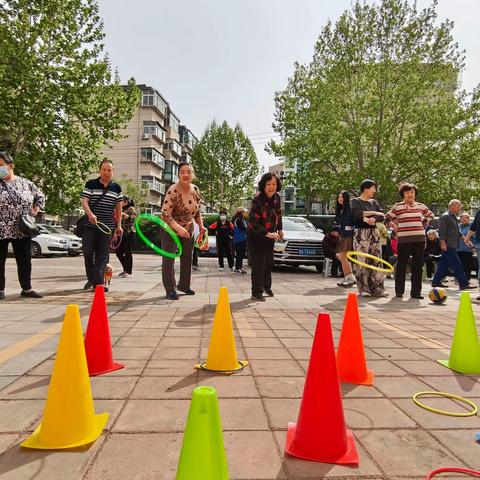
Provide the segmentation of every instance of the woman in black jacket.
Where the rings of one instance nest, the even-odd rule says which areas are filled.
[[[355,285],[356,281],[350,264],[346,256],[348,252],[353,250],[353,235],[354,221],[350,204],[350,194],[346,191],[342,191],[337,195],[335,215],[335,222],[338,226],[340,237],[337,248],[338,257],[341,263],[344,276],[344,278],[336,284],[343,287],[350,287]]]
[[[259,192],[252,201],[248,222],[248,238],[250,247],[252,290],[252,300],[259,301],[264,301],[263,292],[268,296],[274,297],[272,287],[273,251],[275,241],[283,240],[281,202],[278,192],[282,189],[280,181],[274,173],[268,172],[263,175],[258,184]]]

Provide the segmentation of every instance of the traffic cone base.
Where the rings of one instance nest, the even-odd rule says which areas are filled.
[[[218,370],[210,369],[206,367],[207,362],[204,362],[200,364],[196,364],[195,367],[196,369],[200,369],[208,372],[217,373],[229,374],[236,373],[240,371],[246,366],[247,366],[249,362],[247,361],[238,361],[237,363],[238,367],[236,369],[226,370]]]
[[[306,460],[325,463],[344,464],[359,464],[359,457],[356,448],[352,432],[348,429],[346,429],[347,443],[347,450],[340,456],[330,457],[323,456],[321,451],[317,456],[310,458],[296,452],[294,442],[296,430],[296,422],[288,422],[288,428],[285,452],[289,455]]]
[[[480,374],[480,365],[479,368],[472,368],[472,372],[467,369],[457,369],[450,365],[450,361],[448,359],[446,360],[437,360],[437,362],[453,371],[455,371],[459,373],[468,374]]]
[[[89,372],[89,376],[96,376],[104,374],[115,371],[121,369],[125,368],[126,367],[122,364],[116,363],[117,362],[112,362],[112,364],[110,368],[109,369],[96,372]]]
[[[343,383],[347,383],[361,385],[369,386],[373,385],[374,372],[371,370],[367,369],[366,372],[367,377],[363,379],[359,379],[351,378],[353,379],[342,378],[339,380]]]
[[[109,413],[103,413],[101,414],[96,414],[94,420],[96,424],[95,429],[89,436],[74,443],[66,445],[64,444],[48,444],[42,441],[41,436],[41,424],[37,427],[31,436],[21,443],[21,446],[34,449],[66,449],[73,448],[93,443],[101,434],[109,418]]]

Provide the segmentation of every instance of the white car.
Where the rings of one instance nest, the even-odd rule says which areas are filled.
[[[82,239],[78,237],[72,233],[66,230],[61,227],[42,224],[38,224],[41,233],[52,234],[58,236],[67,240],[68,248],[68,255],[73,256],[79,255],[82,251]]]
[[[324,236],[322,231],[314,227],[314,225],[306,219],[302,217],[282,217],[284,237],[284,241],[275,242],[274,249],[274,264],[277,265],[283,264],[295,267],[302,265],[308,265],[315,266],[318,272],[322,272],[325,260],[322,243]]]
[[[47,256],[58,255],[64,255],[68,253],[68,247],[67,240],[58,236],[50,234],[41,233],[41,234],[33,238],[32,237],[31,254],[32,258],[37,258],[43,255]],[[8,252],[13,253],[11,242],[8,247]]]

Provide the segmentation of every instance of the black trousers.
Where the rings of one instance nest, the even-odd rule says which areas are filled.
[[[5,291],[5,266],[8,249],[8,244],[12,242],[12,246],[17,266],[18,279],[22,289],[27,290],[31,290],[31,272],[32,268],[31,259],[31,237],[23,237],[25,238],[13,239],[0,239],[0,291]]]
[[[274,261],[273,247],[268,247],[260,245],[256,245],[252,244],[250,247],[251,271],[252,291],[252,295],[257,296],[261,295],[266,290],[270,290],[272,285],[272,272]]]
[[[182,247],[182,254],[180,257],[180,278],[178,284],[178,289],[184,291],[190,288],[192,265],[192,254],[194,241],[193,237],[185,238],[179,237]],[[162,280],[167,296],[172,292],[177,290],[177,286],[175,278],[174,267],[174,263],[175,259],[164,256],[162,258]],[[170,236],[164,231],[162,231],[161,240],[162,249],[172,253],[177,252],[177,246]]]
[[[235,269],[238,270],[242,270],[243,268],[243,261],[245,257],[247,248],[247,243],[246,241],[242,241],[234,244],[235,250]]]
[[[467,277],[467,279],[471,279],[471,272],[473,264],[473,253],[471,252],[457,251],[457,253],[459,257],[462,264],[462,266]]]
[[[133,258],[132,249],[133,251],[134,234],[123,236],[122,241],[120,245],[116,251],[116,256],[122,265],[124,273],[132,274],[133,266]]]
[[[104,281],[104,272],[109,259],[111,235],[107,235],[95,227],[85,227],[83,231],[82,240],[82,247],[86,273],[88,280],[92,282],[94,286],[99,285],[103,285]]]
[[[198,253],[199,249],[198,248],[194,246],[193,248],[192,261],[192,266],[197,267],[198,267]]]
[[[398,243],[398,254],[395,273],[395,288],[396,294],[404,294],[405,288],[405,283],[406,269],[411,255],[412,258],[410,267],[411,269],[411,296],[417,296],[421,294],[422,282],[422,272],[425,246],[425,242],[409,242],[407,243]]]
[[[234,262],[231,249],[230,241],[226,242],[224,241],[218,241],[217,237],[217,251],[219,266],[220,268],[224,268],[224,257],[228,258],[227,259],[228,265],[231,270],[234,266]]]

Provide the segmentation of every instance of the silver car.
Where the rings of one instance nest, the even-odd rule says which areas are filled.
[[[274,249],[274,265],[288,265],[296,267],[302,265],[315,266],[318,272],[322,272],[325,260],[322,243],[324,236],[323,232],[315,228],[313,224],[303,217],[282,217],[284,237],[284,241],[275,242]]]
[[[78,237],[72,233],[66,230],[61,227],[48,225],[44,224],[39,224],[40,232],[43,233],[53,234],[66,240],[68,247],[68,255],[73,256],[79,255],[82,251],[82,239]]]

